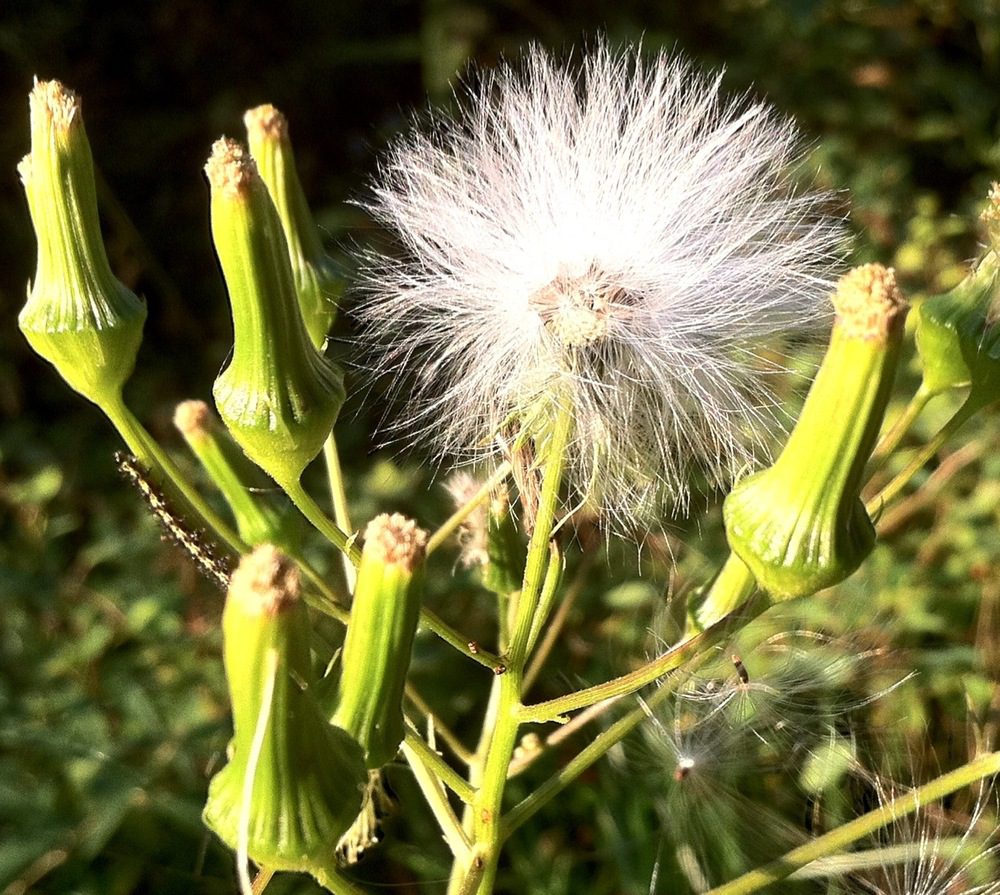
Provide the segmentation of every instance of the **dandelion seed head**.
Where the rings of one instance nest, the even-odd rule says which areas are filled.
[[[410,389],[406,437],[428,440],[443,454],[473,459],[503,450],[504,437],[558,393],[571,404],[575,424],[567,475],[575,490],[614,522],[685,506],[692,473],[703,473],[710,485],[721,485],[763,456],[780,418],[768,383],[780,366],[759,350],[766,339],[816,329],[828,316],[827,294],[840,243],[840,224],[821,212],[826,196],[795,191],[788,174],[800,143],[794,126],[760,101],[722,98],[719,78],[699,74],[684,60],[661,53],[648,59],[636,48],[617,53],[601,43],[577,64],[560,62],[535,47],[520,64],[505,64],[466,87],[455,114],[438,113],[427,130],[414,129],[391,150],[364,207],[398,239],[397,253],[370,251],[362,258],[360,314],[380,359],[375,366]]]

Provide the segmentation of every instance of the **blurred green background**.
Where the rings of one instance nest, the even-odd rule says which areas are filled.
[[[34,239],[14,168],[28,148],[27,96],[32,76],[60,79],[80,93],[96,162],[109,253],[118,276],[149,301],[147,335],[127,398],[151,429],[182,456],[169,422],[176,401],[207,396],[231,340],[227,308],[208,233],[208,193],[200,170],[215,137],[241,134],[243,109],[270,101],[289,115],[302,179],[334,257],[370,235],[364,217],[348,203],[374,171],[379,152],[426,102],[448,102],[449,83],[470,59],[485,66],[533,41],[563,49],[597,34],[683,51],[712,68],[726,66],[725,89],[759,92],[800,122],[820,186],[840,191],[855,235],[851,260],[891,262],[914,298],[953,285],[978,250],[977,212],[1000,165],[1000,5],[992,0],[919,0],[873,3],[844,0],[724,0],[708,3],[632,0],[544,3],[522,0],[401,2],[288,0],[281,4],[181,0],[119,4],[86,0],[0,2],[0,743],[0,893],[234,893],[232,859],[202,830],[199,815],[208,777],[226,745],[228,724],[216,626],[222,599],[167,545],[112,465],[117,442],[109,426],[28,350],[14,323],[34,264]],[[990,733],[1000,642],[1000,443],[995,412],[965,429],[964,446],[931,499],[906,503],[863,573],[775,623],[851,635],[858,649],[892,649],[900,668],[920,673],[866,718],[866,740],[890,725],[937,755],[945,767],[967,752],[969,714]],[[511,842],[503,892],[646,893],[658,865],[657,892],[683,892],[661,815],[671,774],[642,746],[638,758],[625,750],[518,834]],[[653,551],[640,582],[632,548],[611,547],[629,570],[624,585],[606,594],[609,562],[597,561],[572,615],[574,633],[557,649],[542,694],[620,671],[652,646],[647,631],[668,586],[682,590],[722,554],[716,509],[709,509],[696,550],[676,544],[675,572]],[[371,415],[356,399],[339,430],[357,519],[398,508],[434,523],[448,511],[415,458],[377,449]],[[404,810],[387,824],[390,842],[357,875],[401,893],[444,891],[445,852],[404,771],[391,776]],[[478,724],[477,690],[454,699],[454,680],[466,667],[421,640],[413,673],[462,734]],[[444,559],[431,590],[442,613],[489,640],[488,602]],[[865,661],[830,686],[867,694],[895,677]],[[278,878],[269,892],[314,892],[305,879]],[[900,383],[901,402],[918,381],[912,364]],[[917,433],[928,435],[948,410],[937,408]],[[788,810],[789,823],[802,825],[801,796]],[[343,314],[336,335],[349,345],[351,321]]]

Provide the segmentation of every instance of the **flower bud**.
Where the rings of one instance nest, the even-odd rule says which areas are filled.
[[[134,368],[146,314],[145,304],[113,276],[104,247],[99,222],[92,155],[86,135],[79,98],[57,81],[36,81],[30,96],[31,151],[18,166],[38,243],[37,270],[26,303],[19,316],[19,327],[34,350],[54,366],[72,388],[101,407],[120,404],[122,388]]]
[[[760,586],[778,600],[811,594],[841,581],[853,573],[873,548],[876,534],[860,497],[863,472],[877,437],[892,388],[907,305],[896,285],[892,271],[872,263],[855,269],[842,278],[833,297],[836,317],[827,353],[812,385],[799,418],[778,460],[769,468],[739,482],[724,502],[726,531],[731,548],[750,569]]]
[[[427,535],[414,522],[398,514],[375,517],[367,527],[348,628],[341,659],[341,674],[337,690],[333,722],[363,745],[369,769],[381,767],[394,757],[403,738],[402,698],[420,611],[421,587],[420,580]]]
[[[334,849],[340,836],[351,826],[359,812],[368,778],[359,746],[345,732],[326,723],[310,691],[313,679],[309,647],[309,624],[306,608],[300,600],[296,568],[274,546],[263,545],[244,558],[232,579],[223,614],[224,660],[233,713],[234,729],[230,761],[211,781],[203,819],[229,847],[238,848],[243,834],[250,859],[274,869],[306,871],[335,865]]]
[[[205,168],[211,187],[212,234],[230,295],[234,327],[233,359],[215,382],[214,395],[221,418],[245,453],[283,487],[297,483],[305,466],[315,458],[330,432],[344,399],[343,374],[339,367],[322,355],[309,340],[296,299],[286,241],[274,206],[252,160],[235,141],[219,139]]]
[[[508,491],[505,485],[500,484],[493,491],[487,501],[476,507],[459,529],[460,561],[465,568],[481,570],[483,586],[494,593],[505,596],[521,588],[526,557],[526,548],[523,537],[511,510]],[[456,509],[460,509],[476,498],[481,487],[479,482],[467,473],[455,473],[446,485],[455,503]]]
[[[994,185],[983,219],[990,237],[991,247],[972,272],[949,292],[924,300],[915,310],[916,321],[915,338],[923,369],[923,389],[932,396],[955,388],[970,387],[970,399],[975,406],[985,406],[1000,396],[1000,283],[1000,187]]]
[[[258,469],[250,464],[222,429],[209,406],[204,401],[190,400],[180,403],[175,409],[174,424],[212,481],[222,494],[234,515],[240,537],[251,546],[269,542],[288,548],[296,545],[297,540],[293,525],[294,517],[283,513],[268,502],[255,498],[253,491],[265,488],[267,480]]]
[[[249,148],[278,212],[287,242],[296,291],[302,316],[311,340],[317,348],[322,347],[336,316],[338,300],[342,287],[331,260],[324,251],[296,170],[287,119],[278,109],[268,104],[248,110],[244,116]]]

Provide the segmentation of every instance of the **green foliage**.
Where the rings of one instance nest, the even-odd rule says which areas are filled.
[[[756,89],[798,119],[813,142],[809,163],[823,185],[841,190],[857,236],[850,258],[893,263],[904,285],[917,297],[955,286],[976,249],[976,215],[999,160],[995,83],[1000,67],[1000,22],[989,4],[957,0],[864,4],[829,0],[806,3],[733,0],[710,4],[615,3],[615,10],[482,2],[372,5],[350,0],[342,4],[295,3],[296,23],[256,9],[218,20],[209,9],[179,1],[96,16],[85,4],[41,3],[0,23],[0,42],[15,77],[2,93],[7,130],[0,141],[6,171],[28,147],[24,98],[32,72],[63,78],[81,90],[103,176],[97,183],[114,269],[130,288],[147,296],[153,320],[129,391],[167,444],[172,405],[210,382],[225,360],[225,301],[207,242],[206,195],[197,170],[218,130],[236,130],[243,107],[266,98],[283,105],[294,123],[297,154],[320,222],[335,240],[367,237],[358,213],[342,204],[372,164],[372,150],[402,125],[398,110],[431,95],[446,102],[448,77],[470,55],[486,63],[532,37],[559,46],[606,24],[613,36],[681,48],[713,65],[726,62],[731,90]],[[232,893],[235,885],[231,859],[199,821],[209,777],[221,764],[229,730],[220,651],[221,596],[158,538],[154,524],[112,469],[113,438],[87,406],[69,396],[21,342],[13,320],[33,264],[27,213],[19,199],[3,194],[0,225],[11,229],[0,259],[0,413],[0,851],[0,890],[11,893]],[[996,627],[1000,602],[1000,418],[982,414],[916,479],[924,488],[877,518],[881,542],[859,572],[836,589],[764,618],[741,635],[751,679],[766,679],[773,660],[750,660],[752,645],[791,627],[841,638],[845,657],[876,649],[895,656],[812,671],[818,701],[848,692],[856,704],[915,669],[917,677],[843,721],[865,749],[900,765],[933,747],[943,764],[966,753],[968,714],[990,732],[1000,643]],[[670,768],[648,748],[629,743],[512,837],[499,889],[526,895],[646,893],[655,872],[658,892],[686,891],[685,846],[696,838],[661,820],[678,787]],[[717,506],[700,523],[649,539],[639,569],[635,549],[579,528],[585,556],[573,555],[563,579],[576,590],[567,626],[532,697],[537,701],[622,672],[658,647],[650,628],[669,642],[683,623],[664,596],[682,597],[703,581],[725,553]],[[852,815],[858,785],[792,750],[797,766],[778,768],[747,747],[725,771],[726,786],[700,800],[727,854],[748,848],[769,858],[813,823],[827,826]],[[369,417],[350,414],[340,433],[351,505],[358,522],[387,509],[441,522],[449,513],[444,496],[410,460],[371,452]],[[389,781],[405,810],[386,821],[387,841],[359,870],[360,879],[390,880],[399,892],[437,892],[447,871],[447,853],[407,769],[390,766]],[[476,731],[486,687],[454,693],[468,666],[424,632],[416,638],[411,678],[467,743]],[[493,600],[444,550],[429,560],[425,602],[471,637],[490,643]],[[776,843],[755,841],[733,789],[774,803]],[[585,733],[547,755],[510,784],[515,801],[572,755]],[[926,443],[955,407],[943,396],[932,403],[903,448]],[[900,411],[920,379],[912,351],[889,417]],[[276,878],[268,893],[316,892],[308,879]],[[303,551],[320,566],[330,558],[309,541]],[[817,884],[788,883],[774,891],[818,892]],[[350,338],[350,322],[341,314],[333,336]],[[818,800],[785,783],[798,777]],[[880,476],[903,468],[906,450]]]

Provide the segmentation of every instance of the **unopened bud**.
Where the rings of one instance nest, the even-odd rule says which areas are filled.
[[[52,364],[71,387],[102,408],[120,404],[122,387],[133,371],[146,315],[146,305],[113,276],[105,250],[99,223],[93,163],[78,97],[57,81],[36,81],[30,96],[31,151],[18,166],[38,244],[37,269],[26,303],[19,316],[19,327],[35,351]]]
[[[907,304],[896,286],[892,270],[870,263],[843,276],[832,299],[837,313],[828,350],[807,397],[800,416],[779,458],[771,467],[738,483],[725,501],[724,514],[729,545],[771,597],[780,600],[811,594],[841,581],[854,572],[874,547],[875,531],[860,497],[863,473],[879,431],[893,384]]]
[[[421,578],[427,535],[412,521],[398,514],[377,516],[367,527],[349,623],[341,660],[342,670],[337,692],[333,723],[341,727],[363,745],[369,769],[381,767],[395,756],[404,733],[402,707],[403,693],[420,612]]]
[[[297,571],[287,558],[271,545],[263,545],[244,558],[232,579],[223,615],[224,660],[233,713],[234,735],[229,762],[211,781],[203,819],[230,848],[238,848],[242,823],[246,825],[249,858],[277,870],[308,871],[333,866],[333,846],[355,820],[361,807],[363,789],[368,779],[360,747],[343,730],[330,726],[319,711],[310,688],[314,683],[309,645],[310,631],[306,607],[299,598]]]
[[[244,116],[249,148],[276,207],[286,238],[296,291],[303,319],[313,344],[318,348],[322,346],[335,319],[342,285],[331,260],[324,251],[297,173],[287,120],[279,110],[268,104],[249,109]]]
[[[174,423],[212,482],[221,492],[234,516],[240,537],[252,546],[269,542],[288,548],[295,548],[298,539],[294,526],[296,517],[280,511],[263,497],[257,495],[265,488],[267,480],[257,468],[250,464],[219,423],[213,412],[204,401],[190,400],[179,403],[175,410]]]
[[[958,388],[970,387],[969,400],[978,407],[985,406],[1000,397],[1000,236],[1000,188],[994,184],[983,219],[990,235],[991,246],[972,272],[949,292],[927,299],[916,307],[915,340],[922,364],[923,387],[931,396]]]
[[[211,186],[211,211],[213,239],[229,291],[234,325],[233,359],[215,382],[214,395],[221,418],[245,453],[281,486],[296,485],[306,465],[316,457],[331,430],[344,399],[343,374],[339,367],[320,353],[308,337],[296,299],[286,242],[275,207],[252,159],[239,144],[222,138],[215,145],[205,169]]]

